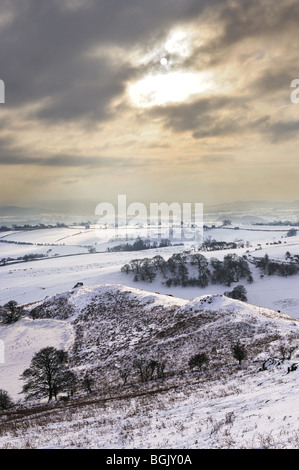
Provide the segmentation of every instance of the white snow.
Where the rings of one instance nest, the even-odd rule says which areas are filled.
[[[274,323],[277,332],[283,336],[292,333],[297,334],[299,314],[299,276],[282,277],[274,276],[261,278],[258,270],[251,264],[254,280],[252,284],[245,283],[249,304],[222,296],[227,287],[211,284],[206,288],[168,288],[157,279],[151,284],[134,282],[131,277],[121,273],[120,268],[134,258],[152,257],[159,254],[167,258],[186,249],[183,245],[139,252],[106,252],[107,247],[117,245],[107,230],[100,239],[91,228],[74,227],[31,231],[2,233],[0,239],[16,243],[0,243],[0,258],[22,256],[29,253],[48,253],[48,257],[37,261],[0,266],[0,305],[14,299],[20,304],[37,303],[55,296],[67,296],[75,314],[66,320],[25,318],[14,324],[0,327],[0,338],[5,347],[5,362],[0,364],[0,388],[7,390],[15,400],[19,400],[22,386],[20,375],[29,365],[34,353],[46,346],[68,349],[74,342],[73,319],[94,299],[106,293],[116,298],[119,293],[130,293],[130,298],[139,303],[141,315],[146,316],[154,306],[177,307],[176,316],[214,311],[223,314],[233,330],[242,321],[256,322],[265,331]],[[239,369],[227,369],[225,365],[209,381],[200,373],[186,375],[161,384],[169,390],[155,394],[103,401],[76,408],[72,411],[67,408],[55,410],[40,422],[32,422],[0,436],[0,448],[16,447],[53,448],[193,448],[299,448],[298,422],[299,418],[298,383],[299,369],[287,374],[287,368],[293,361],[286,361],[262,372],[257,372],[257,366],[248,363]],[[271,259],[284,260],[286,251],[299,256],[299,236],[285,237],[289,227],[253,227],[244,225],[238,230],[227,228],[209,230],[203,234],[221,241],[243,241],[247,246],[234,250],[240,256],[262,257],[267,253]],[[133,330],[127,343],[133,348],[142,334],[146,340],[149,328],[155,329],[155,323],[150,321],[146,331]],[[221,259],[233,250],[202,252],[207,258],[216,257]],[[117,330],[106,345],[112,347],[120,336]],[[99,253],[87,254],[89,245],[94,246]],[[193,343],[186,345],[187,353],[192,353]],[[132,240],[138,236],[138,231],[131,231]],[[83,287],[73,288],[77,282],[83,282]],[[262,353],[254,359],[268,359]],[[34,245],[21,245],[16,242],[28,242]],[[118,394],[125,393],[126,389],[116,390]],[[220,316],[214,326],[222,324]],[[125,321],[130,324],[130,311]],[[179,337],[183,341],[185,332]]]
[[[34,354],[44,347],[51,346],[60,349],[66,350],[71,346],[73,339],[73,329],[71,324],[63,321],[48,319],[43,319],[33,320],[28,318],[24,318],[14,324],[0,327],[0,339],[4,345],[4,363],[0,364],[0,388],[8,391],[15,400],[19,400],[23,383],[20,379],[20,375],[29,365]]]

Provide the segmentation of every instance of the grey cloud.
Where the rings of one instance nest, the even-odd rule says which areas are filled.
[[[267,133],[273,143],[283,142],[287,140],[294,139],[298,140],[299,126],[299,120],[290,120],[286,121],[281,121],[270,124],[267,129]]]
[[[124,158],[116,157],[105,157],[101,156],[97,157],[83,157],[71,155],[61,155],[42,157],[34,157],[19,155],[15,155],[15,151],[11,155],[7,154],[3,156],[0,156],[0,165],[28,165],[56,167],[71,167],[78,168],[76,167],[97,168],[109,168],[140,165],[140,162],[134,162]]]
[[[293,136],[298,135],[299,125],[299,121],[287,120],[275,121],[271,115],[263,113],[259,116],[252,111],[249,103],[247,97],[233,96],[224,96],[220,97],[213,97],[201,99],[191,103],[178,104],[165,107],[156,107],[151,112],[152,116],[160,119],[164,127],[170,129],[176,133],[191,132],[193,138],[198,140],[209,138],[250,134],[248,135],[258,134],[270,142],[276,142],[281,141]]]
[[[291,81],[294,76],[294,71],[293,73],[288,70],[277,70],[279,71],[273,70],[268,70],[261,76],[256,79],[251,83],[251,87],[258,90],[261,93],[272,93],[273,91],[277,91],[281,90],[286,91],[289,95],[289,89]]]
[[[141,159],[112,156],[81,156],[70,154],[63,154],[49,155],[51,154],[37,155],[32,152],[28,156],[28,151],[23,149],[10,137],[0,136],[0,166],[8,165],[11,166],[18,165],[46,167],[69,168],[86,168],[90,169],[111,168],[134,168],[148,165],[146,161]]]
[[[177,104],[164,107],[156,107],[151,112],[152,116],[159,117],[166,128],[170,128],[175,132],[181,132],[192,131],[195,138],[205,137],[215,135],[221,135],[225,133],[237,131],[239,128],[239,121],[232,117],[232,119],[220,117],[223,110],[228,111],[233,115],[237,112],[243,111],[247,108],[246,101],[243,97],[212,96],[214,97],[203,98],[191,103]]]
[[[77,179],[67,179],[69,180],[64,180],[63,179],[62,184],[66,185],[70,185],[78,183],[81,180]]]
[[[285,53],[279,57],[279,63],[287,61],[293,43],[295,50],[294,38],[297,36],[299,16],[299,4],[297,0],[290,0],[283,2],[275,2],[272,0],[233,0],[231,1],[220,1],[214,4],[210,9],[213,13],[210,18],[210,24],[214,30],[219,32],[213,39],[209,39],[199,46],[194,48],[192,56],[186,59],[183,66],[194,68],[195,64],[199,67],[207,68],[216,67],[220,65],[227,64],[230,59],[235,53],[235,46],[237,47],[248,39],[260,49],[261,55],[268,49],[268,45],[276,44],[278,50],[284,43]],[[239,60],[242,61],[241,55]]]
[[[234,0],[230,2],[223,2],[219,10],[218,20],[223,24],[223,33],[219,35],[217,39],[211,43],[208,47],[213,48],[217,46],[223,49],[228,46],[239,43],[241,41],[248,38],[258,38],[267,37],[274,34],[276,39],[282,30],[284,33],[290,28],[297,28],[299,17],[299,5],[297,0],[292,0],[284,2],[273,2],[273,0]]]
[[[222,153],[209,153],[211,154],[197,155],[180,157],[175,160],[175,164],[176,163],[183,166],[189,166],[191,165],[193,167],[199,165],[199,167],[202,163],[213,164],[224,163],[228,163],[234,161],[236,157],[230,154]]]
[[[231,155],[223,154],[207,154],[209,155],[204,155],[201,157],[201,161],[207,163],[216,163],[230,162],[235,160],[235,157]]]
[[[113,99],[122,95],[129,80],[143,75],[152,64],[137,68],[129,64],[126,54],[133,48],[146,50],[167,35],[171,27],[187,21],[196,22],[204,12],[211,12],[215,28],[220,25],[218,37],[195,50],[193,55],[181,65],[186,66],[219,64],[229,61],[228,48],[247,38],[263,38],[270,34],[277,35],[289,27],[291,31],[299,19],[299,6],[297,0],[290,0],[285,3],[275,3],[271,0],[199,0],[91,0],[79,1],[76,8],[67,8],[67,2],[43,0],[4,0],[6,12],[12,11],[12,20],[0,27],[0,48],[1,78],[6,82],[6,102],[10,109],[19,108],[26,104],[39,104],[38,109],[30,110],[28,117],[53,123],[76,120],[88,125],[113,118],[120,109],[112,109]],[[160,118],[164,126],[176,132],[190,131],[196,139],[244,132],[246,128],[245,118],[231,121],[220,114],[223,109],[233,114],[248,106],[245,97],[219,97],[178,105],[168,105],[162,108],[145,111],[148,116]],[[282,66],[272,65],[264,74],[254,79],[248,86],[251,93],[261,96],[275,92],[282,92],[287,84],[285,94],[289,93],[290,68],[285,74]],[[104,51],[115,45],[123,51],[123,56],[119,59],[107,53],[98,57],[88,54],[99,45]],[[290,133],[290,124],[280,134]],[[44,164],[47,159],[41,158],[39,165]],[[282,59],[284,64],[292,65],[286,59]],[[247,129],[255,125],[249,121]],[[261,49],[267,45],[261,42]]]
[[[127,80],[140,72],[126,64],[126,51],[133,47],[141,47],[146,42],[154,42],[155,38],[165,36],[171,26],[185,19],[189,20],[200,14],[209,2],[205,0],[198,1],[192,0],[154,0],[150,2],[143,0],[87,0],[78,4],[78,8],[67,8],[56,1],[42,0],[25,0],[21,2],[12,0],[9,4],[14,18],[5,28],[0,29],[0,40],[1,44],[0,61],[2,68],[2,77],[7,85],[7,101],[10,107],[18,107],[27,103],[40,103],[41,109],[34,117],[49,120],[67,120],[89,117],[100,121],[109,118],[111,113],[109,106],[112,99],[122,93]],[[98,58],[86,55],[96,46],[104,47],[117,46],[125,50],[122,62],[116,63],[111,56]],[[48,98],[47,102],[43,105],[41,100]]]

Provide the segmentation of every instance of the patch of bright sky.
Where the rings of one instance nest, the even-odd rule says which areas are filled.
[[[214,82],[212,73],[207,71],[200,71],[184,70],[184,60],[192,55],[192,51],[195,43],[197,47],[200,43],[200,39],[196,38],[194,32],[189,29],[175,29],[169,35],[164,44],[154,48],[142,56],[137,57],[137,60],[140,64],[147,65],[145,75],[137,81],[130,83],[128,87],[128,95],[132,104],[137,107],[148,107],[170,103],[181,102],[186,101],[195,95],[215,89],[216,86]],[[171,67],[175,65],[174,69]]]
[[[130,100],[133,105],[140,107],[148,107],[152,106],[185,101],[194,96],[209,90],[212,90],[215,86],[210,73],[206,72],[193,73],[193,72],[176,71],[165,74],[147,75],[146,77],[131,85],[128,90]]]

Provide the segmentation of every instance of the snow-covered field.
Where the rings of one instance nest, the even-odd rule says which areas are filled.
[[[297,386],[299,369],[287,374],[287,368],[293,361],[285,361],[268,370],[257,372],[258,364],[250,361],[241,367],[229,365],[219,368],[207,376],[202,373],[184,373],[147,386],[132,384],[126,388],[117,386],[111,392],[102,390],[91,397],[81,396],[78,402],[71,400],[65,405],[46,405],[31,418],[21,414],[10,423],[9,414],[0,421],[0,448],[217,448],[299,448],[299,411]],[[124,285],[133,294],[137,288],[136,299],[127,307],[130,314],[126,319],[128,331],[134,315],[139,311],[146,316],[147,306],[154,299],[152,307],[171,315],[172,304],[177,307],[176,321],[181,312],[183,317],[204,308],[205,299],[212,295],[213,305],[209,307],[219,315],[231,313],[222,324],[215,322],[215,349],[220,349],[224,339],[220,335],[229,327],[232,332],[245,322],[250,326],[259,324],[262,332],[284,321],[283,314],[290,315],[295,321],[288,320],[283,329],[287,332],[296,332],[299,315],[299,276],[260,276],[260,272],[250,263],[254,280],[251,284],[242,281],[247,290],[248,304],[219,297],[228,288],[222,285],[211,284],[205,288],[193,287],[168,287],[158,278],[151,283],[134,282],[133,277],[121,272],[121,267],[133,259],[151,258],[158,254],[167,259],[175,253],[181,253],[190,246],[175,246],[132,252],[108,252],[107,248],[126,241],[125,236],[117,242],[106,231],[100,239],[93,229],[78,227],[0,233],[0,258],[15,258],[32,253],[47,254],[47,257],[32,261],[7,262],[0,265],[0,306],[13,299],[20,304],[51,302],[52,297],[59,293],[72,292],[69,302],[77,313],[93,302],[95,286],[119,285],[111,297],[121,309],[125,308],[121,297],[117,304],[117,296]],[[5,362],[0,364],[0,388],[7,390],[14,400],[22,400],[20,375],[29,365],[33,354],[45,346],[70,349],[76,340],[73,319],[41,318],[33,320],[28,316],[15,324],[0,327],[0,338],[5,346]],[[220,241],[244,243],[244,247],[235,248],[234,252],[240,256],[246,255],[249,261],[267,254],[271,259],[285,261],[287,250],[291,256],[299,255],[299,236],[285,237],[289,228],[244,226],[237,230],[233,228],[209,229],[204,235]],[[121,336],[124,345],[135,348],[139,340],[145,341],[149,334],[138,325],[132,329],[128,342]],[[205,258],[215,257],[221,260],[233,250],[203,251]],[[161,343],[163,347],[176,341],[184,349],[185,332],[178,337]],[[112,331],[109,343],[111,362],[117,338]],[[188,350],[182,349],[181,358],[192,351],[188,342]],[[93,358],[86,348],[82,357]],[[72,289],[79,282],[83,283],[83,289]],[[135,240],[139,233],[134,233],[127,240]],[[88,253],[89,246],[96,248],[96,253]],[[96,326],[91,322],[89,326],[91,334]],[[151,331],[157,331],[157,326],[151,323]],[[274,310],[269,315],[263,308]],[[262,327],[260,315],[265,319]],[[137,309],[133,316],[132,305]],[[209,333],[205,326],[202,332]],[[192,340],[193,347],[198,344]]]
[[[42,299],[47,296],[69,289],[79,281],[87,285],[107,283],[119,283],[144,288],[156,292],[167,293],[187,299],[210,293],[223,293],[227,289],[220,285],[210,285],[204,289],[185,287],[168,288],[158,281],[148,284],[134,282],[132,278],[120,272],[121,267],[132,259],[151,257],[160,254],[166,259],[174,253],[183,252],[187,247],[177,246],[133,252],[106,252],[107,248],[122,242],[109,241],[111,234],[106,235],[107,230],[103,230],[103,235],[98,239],[94,229],[86,229],[82,228],[63,228],[16,233],[2,234],[3,240],[31,242],[35,245],[23,245],[8,243],[0,243],[0,257],[15,257],[30,253],[45,253],[51,249],[48,257],[40,260],[0,266],[1,283],[0,288],[0,305],[12,299],[21,304]],[[245,226],[244,230],[231,228],[212,229],[204,232],[205,237],[210,237],[218,241],[235,242],[242,240],[245,244],[245,248],[238,248],[234,250],[240,257],[245,254],[261,258],[266,252],[271,259],[284,259],[287,251],[292,255],[299,255],[299,235],[292,237],[286,237],[288,228]],[[258,272],[253,268],[254,283],[245,285],[250,303],[282,311],[299,318],[299,279],[297,275],[286,278],[275,276],[261,278]],[[202,252],[206,258],[216,257],[221,259],[233,250]],[[87,246],[93,244],[98,253],[88,253]],[[54,246],[42,246],[45,240]],[[58,253],[60,257],[54,257]]]

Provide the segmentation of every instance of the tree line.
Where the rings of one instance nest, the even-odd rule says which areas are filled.
[[[35,225],[26,224],[22,225],[13,224],[12,227],[4,226],[5,225],[0,226],[0,232],[15,231],[21,231],[36,230],[43,229],[62,228],[66,228],[69,226],[65,224],[57,222],[56,225],[46,225],[42,223]]]
[[[21,393],[25,395],[26,400],[37,399],[35,400],[47,399],[48,402],[68,399],[73,396],[79,387],[89,393],[93,393],[95,383],[92,375],[88,372],[79,380],[75,373],[69,368],[68,361],[68,354],[66,351],[52,347],[44,347],[33,356],[29,367],[21,374],[20,378],[24,383]],[[136,372],[140,383],[146,383],[152,380],[164,380],[165,376],[166,361],[158,359],[140,357],[132,359],[132,363],[124,365],[119,369],[119,374],[123,382],[121,386],[127,386],[128,378]],[[191,372],[198,370],[200,371],[210,362],[210,358],[205,352],[201,351],[190,356],[187,364]],[[247,358],[247,347],[239,341],[231,343],[231,352],[233,357],[238,361],[239,365]],[[6,390],[0,389],[0,410],[8,410],[14,407],[14,401]],[[282,345],[280,351],[282,355],[282,360],[290,359],[295,349],[288,350]]]
[[[215,257],[208,259],[200,253],[181,253],[174,254],[166,260],[160,255],[157,255],[152,258],[134,259],[122,266],[121,271],[124,273],[133,275],[134,281],[153,282],[157,275],[161,275],[164,283],[169,287],[174,286],[194,286],[203,288],[211,284],[221,284],[230,287],[232,283],[240,282],[243,279],[249,283],[253,283],[253,278],[246,255],[240,256],[234,253],[225,255],[222,261]],[[284,261],[273,261],[267,254],[262,258],[255,258],[253,264],[260,269],[261,275],[272,275],[289,276],[299,273],[299,263]]]
[[[160,242],[147,240],[144,240],[140,238],[138,238],[132,243],[125,243],[112,247],[108,247],[107,250],[109,252],[135,251],[139,251],[151,249],[167,247],[172,245],[171,241],[168,239],[161,239]],[[176,246],[177,246],[182,244],[177,243]]]
[[[253,281],[252,275],[247,260],[234,254],[227,254],[222,261],[212,257],[210,261],[200,253],[184,254],[174,254],[166,261],[161,255],[157,255],[153,258],[135,259],[121,267],[121,271],[127,274],[132,274],[134,277],[134,281],[152,282],[159,273],[164,280],[163,282],[168,286],[190,286],[207,287],[209,283],[218,284],[222,284],[229,286],[234,282],[238,282],[242,279],[246,279],[249,283]]]
[[[21,393],[25,395],[26,400],[39,399],[48,399],[48,402],[64,399],[68,399],[74,395],[78,386],[84,389],[89,393],[93,393],[94,379],[87,371],[80,382],[76,375],[68,366],[68,354],[66,351],[52,347],[44,347],[33,356],[29,367],[21,374],[20,378],[24,383]],[[126,365],[119,370],[119,374],[123,381],[123,386],[125,386],[129,377],[134,371],[138,374],[140,383],[144,383],[154,380],[165,378],[165,373],[166,361],[162,360],[139,358],[135,358],[132,362],[131,366]],[[188,365],[191,371],[195,368],[201,369],[204,364],[209,362],[208,356],[204,353],[197,353],[189,358]],[[13,399],[6,390],[0,389],[0,410],[10,410],[14,405]],[[240,363],[246,356],[245,346],[238,344],[232,347],[233,355]]]
[[[68,361],[68,352],[49,346],[43,348],[34,354],[29,367],[21,374],[20,378],[24,383],[21,393],[25,395],[26,400],[37,399],[35,400],[48,399],[48,402],[60,400],[67,400],[75,395],[75,393],[79,388],[84,390],[88,393],[93,393],[95,382],[92,374],[86,371],[83,377],[79,380],[76,374],[70,369]],[[164,359],[156,359],[150,358],[138,357],[132,359],[130,364],[123,364],[119,369],[119,374],[123,382],[122,386],[126,386],[130,376],[137,373],[140,383],[146,383],[152,380],[162,380],[166,377],[165,370],[167,361]],[[201,371],[211,360],[208,354],[204,351],[199,351],[190,356],[187,363],[190,371]],[[241,365],[242,361],[248,358],[248,351],[247,346],[239,340],[230,343],[230,350],[233,357]],[[298,347],[280,343],[278,351],[281,357],[281,361],[290,360]],[[9,410],[14,406],[14,402],[9,394],[6,390],[0,389],[0,410]],[[296,370],[298,364],[293,364],[287,371]],[[267,370],[265,362],[259,370]]]
[[[270,276],[275,275],[284,276],[288,276],[296,274],[299,272],[299,267],[298,258],[296,263],[284,261],[277,261],[271,260],[267,253],[263,258],[255,259],[254,262],[255,266],[259,268],[262,274]],[[290,255],[287,251],[286,255],[286,259],[290,258]]]

